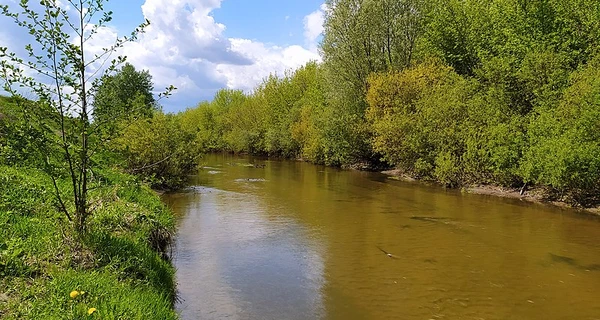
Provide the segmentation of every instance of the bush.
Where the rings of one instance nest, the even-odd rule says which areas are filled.
[[[124,157],[127,171],[141,176],[150,183],[154,188],[173,189],[178,188],[186,184],[189,174],[197,167],[200,150],[197,144],[195,135],[182,129],[181,121],[176,116],[157,113],[151,118],[136,119],[121,130],[121,135],[113,141],[113,148]]]
[[[529,142],[531,146],[526,155],[521,167],[522,172],[526,180],[549,186],[562,194],[571,197],[574,202],[586,204],[598,201],[598,192],[600,188],[600,58],[593,61],[572,76],[569,87],[565,92],[562,99],[556,108],[540,108],[539,113],[532,121],[529,127]]]
[[[371,122],[374,135],[373,143],[374,149],[382,154],[384,160],[404,171],[421,178],[434,180],[448,186],[456,186],[468,183],[492,182],[511,185],[517,181],[518,166],[525,143],[524,117],[510,107],[510,95],[498,87],[486,87],[474,79],[468,79],[457,74],[450,68],[435,61],[430,61],[401,72],[375,75],[370,78],[370,87],[367,97],[369,104],[367,115]]]
[[[443,171],[449,169],[447,162],[452,161],[460,167],[460,160],[464,147],[461,124],[467,116],[466,112],[467,108],[466,102],[469,92],[468,83],[450,69],[433,60],[404,71],[371,76],[369,83],[367,117],[371,121],[374,134],[373,145],[375,150],[383,155],[383,160],[408,172],[424,178],[440,178],[449,185],[455,184],[460,181],[459,169],[452,173]]]
[[[36,122],[28,121],[28,119],[17,106],[17,98],[11,98],[0,96],[0,164],[11,165],[19,165],[42,166],[39,155],[51,151],[51,146],[48,142],[48,136],[40,126],[36,126]],[[35,113],[40,107],[29,101],[22,101],[28,104],[27,109],[28,113]],[[52,119],[47,119],[48,124],[52,124]]]

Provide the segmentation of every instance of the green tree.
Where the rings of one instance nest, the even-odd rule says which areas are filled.
[[[188,109],[181,114],[180,118],[182,122],[182,129],[191,134],[196,135],[195,142],[201,152],[220,151],[226,150],[227,148],[223,140],[225,129],[223,125],[223,111],[216,108],[214,104],[205,101],[199,104],[197,107]]]
[[[569,86],[559,104],[554,108],[538,108],[539,115],[535,116],[529,127],[528,134],[530,146],[521,165],[521,170],[525,181],[546,185],[559,192],[561,196],[570,198],[574,203],[593,205],[600,202],[598,195],[600,185],[600,59],[596,58],[572,76]]]
[[[0,77],[4,82],[4,89],[12,95],[20,111],[19,115],[25,119],[30,127],[44,137],[36,142],[38,149],[37,155],[51,178],[55,189],[55,195],[60,209],[72,223],[77,234],[86,232],[88,218],[91,213],[88,194],[90,189],[99,183],[94,180],[94,156],[102,146],[97,134],[100,128],[90,121],[92,96],[98,89],[98,82],[91,80],[93,74],[88,70],[92,64],[108,62],[109,67],[102,73],[106,75],[114,71],[125,58],[119,57],[111,61],[109,56],[127,41],[133,40],[147,23],[143,24],[127,37],[119,38],[115,43],[100,54],[92,56],[85,52],[89,42],[111,19],[112,12],[105,11],[103,0],[68,0],[72,10],[67,11],[58,1],[44,0],[31,4],[28,0],[19,1],[20,11],[15,11],[8,5],[0,5],[1,13],[29,32],[35,42],[25,47],[26,56],[22,57],[4,47],[0,48]],[[70,196],[62,195],[56,181],[66,175],[71,183]],[[43,82],[30,75],[32,71],[45,78]],[[22,94],[35,95],[35,100],[23,99]]]
[[[368,87],[367,81],[370,74],[376,72],[382,72],[393,69],[400,70],[410,65],[415,55],[417,44],[422,33],[422,12],[423,0],[404,0],[400,1],[384,0],[380,1],[370,0],[327,0],[323,40],[321,46],[327,83],[326,90],[327,103],[331,108],[332,121],[328,121],[330,135],[327,142],[335,157],[344,164],[375,158],[370,146],[371,134],[363,113],[367,106],[365,98]]]
[[[225,131],[224,140],[227,145],[229,150],[237,153],[242,152],[257,154],[266,153],[265,139],[267,128],[266,123],[268,106],[266,101],[259,95],[246,96],[240,90],[228,90],[217,94],[217,98],[214,102],[221,108],[226,108],[226,112],[223,119],[223,126],[228,129]]]
[[[321,47],[325,64],[332,69],[340,80],[351,83],[355,92],[366,93],[367,78],[371,73],[385,71],[389,69],[401,69],[411,64],[418,39],[422,32],[422,1],[416,0],[328,0],[324,28],[324,37]]]
[[[133,65],[126,63],[123,67],[114,74],[106,75],[102,78],[94,96],[93,110],[94,122],[113,124],[123,119],[127,118],[134,119],[138,118],[151,117],[154,112],[159,110],[159,106],[155,100],[152,92],[154,88],[151,75],[147,70],[137,71]]]

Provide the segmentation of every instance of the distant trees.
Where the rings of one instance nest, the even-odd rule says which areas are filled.
[[[185,130],[181,116],[160,113],[156,113],[150,118],[140,118],[130,121],[126,127],[125,125],[111,143],[112,147],[123,160],[123,166],[129,173],[139,175],[155,188],[171,190],[183,187],[187,182],[189,174],[194,172],[197,165],[201,150],[196,145],[196,131]]]
[[[421,1],[328,0],[321,49],[323,62],[310,64],[281,76],[268,78],[250,94],[225,90],[216,95],[214,102],[206,102],[184,113],[183,118],[197,118],[202,125],[196,127],[199,141],[209,149],[297,157],[314,162],[335,165],[382,161],[417,177],[437,181],[449,186],[459,186],[472,183],[491,183],[516,187],[534,184],[548,188],[549,194],[581,204],[600,201],[596,195],[600,185],[597,128],[600,116],[595,110],[599,75],[596,71],[600,54],[600,3],[592,0],[541,0],[531,1],[509,0],[443,0]]]
[[[13,98],[5,97],[0,96],[0,165],[5,165],[24,164],[34,162],[40,158],[34,156],[37,153],[35,143],[42,138],[32,126],[28,126],[26,121],[18,117],[19,113],[18,107]]]
[[[321,81],[318,77],[318,65],[313,62],[283,77],[270,76],[249,96],[238,90],[221,89],[211,103],[202,103],[196,108],[185,111],[180,116],[185,126],[197,130],[197,144],[204,150],[227,150],[235,152],[245,152],[292,157],[302,156],[304,152],[311,157],[323,159],[324,155],[304,148],[306,143],[312,143],[321,136],[323,127],[316,124],[320,119],[315,118],[323,107],[324,101]]]
[[[101,80],[95,94],[93,105],[93,113],[94,121],[98,123],[109,124],[114,124],[122,120],[127,118],[131,119],[151,117],[155,112],[159,110],[159,106],[154,98],[152,77],[147,70],[141,71],[137,71],[133,65],[127,63],[116,72],[117,73],[105,75]]]

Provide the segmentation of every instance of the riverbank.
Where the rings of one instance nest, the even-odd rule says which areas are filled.
[[[51,181],[41,170],[0,166],[0,318],[5,319],[177,319],[173,306],[175,295],[174,269],[168,258],[169,242],[174,229],[173,216],[151,189],[133,177],[110,170],[95,172],[104,182],[101,188],[96,189],[90,193],[93,211],[88,234],[76,240],[66,218],[56,208]],[[68,194],[68,181],[59,181],[59,188]]]
[[[522,190],[518,188],[510,188],[494,185],[477,184],[464,187],[460,191],[468,193],[515,199],[534,203],[547,204],[563,208],[578,210],[586,213],[600,216],[600,206],[588,208],[578,206],[574,206],[564,201],[551,200],[548,195],[548,191],[543,188],[533,187]],[[400,170],[395,169],[391,170],[381,171],[381,173],[386,175],[393,179],[409,182],[418,182],[419,180],[406,174]]]
[[[505,198],[518,199],[522,201],[550,205],[562,208],[577,210],[587,214],[597,215],[600,216],[600,206],[590,207],[584,207],[572,204],[566,201],[552,200],[546,188],[533,186],[525,188],[522,193],[521,188],[509,188],[491,184],[474,184],[469,186],[463,186],[460,190],[466,193],[485,195]],[[349,170],[373,172],[378,172],[388,176],[392,179],[408,182],[425,182],[410,175],[399,169],[389,169],[389,165],[379,162],[362,161],[349,165],[339,167],[344,170]],[[310,163],[307,159],[299,158],[294,158],[288,159],[280,157],[271,157],[264,155],[252,155],[247,153],[237,154],[259,158],[257,159],[289,160]],[[433,182],[428,182],[439,186],[442,187],[439,183]],[[234,155],[234,153],[228,152],[223,153]]]

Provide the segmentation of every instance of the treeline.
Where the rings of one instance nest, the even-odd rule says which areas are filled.
[[[350,165],[358,163],[385,163],[410,175],[456,187],[476,183],[492,183],[510,187],[543,186],[551,196],[577,204],[590,205],[597,203],[600,182],[600,2],[592,0],[487,0],[483,1],[435,0],[329,0],[321,49],[323,63],[312,62],[295,71],[269,77],[250,94],[232,90],[220,90],[214,99],[177,115],[185,132],[196,135],[194,145],[204,151],[228,151],[298,158],[329,165]]]
[[[322,62],[311,62],[296,70],[268,77],[250,93],[226,89],[219,91],[212,100],[175,115],[162,113],[152,94],[152,81],[148,73],[127,65],[102,81],[94,101],[93,125],[103,128],[93,138],[100,150],[93,160],[101,164],[116,165],[149,181],[154,187],[171,189],[183,186],[202,152],[223,151],[303,159],[311,162],[335,166],[394,167],[408,175],[454,187],[486,182],[509,187],[544,187],[552,197],[582,205],[597,205],[600,192],[600,3],[592,0],[477,0],[329,0],[321,46]],[[44,131],[20,116],[9,122],[9,111],[0,120],[11,125],[0,128],[1,155],[6,163],[22,163],[33,153],[54,153],[45,149],[50,143],[31,143],[45,139]]]

